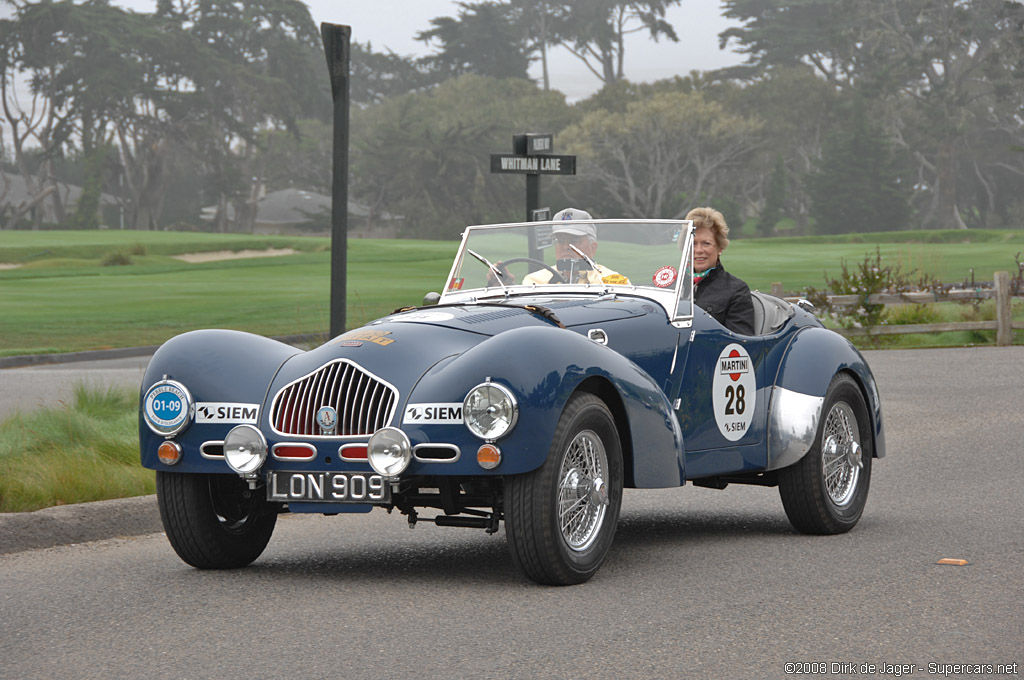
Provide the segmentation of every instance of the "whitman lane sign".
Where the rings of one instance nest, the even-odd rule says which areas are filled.
[[[568,155],[542,155],[524,156],[512,154],[491,154],[491,173],[525,174],[572,175],[576,174],[576,156]]]
[[[549,133],[526,133],[513,135],[513,154],[490,154],[491,173],[539,175],[543,174],[554,175],[576,175],[576,155],[553,155],[553,135]]]

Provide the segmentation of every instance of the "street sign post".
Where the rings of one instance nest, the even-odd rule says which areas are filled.
[[[550,218],[550,209],[546,209],[548,215],[540,219],[540,175],[576,175],[576,155],[554,155],[553,135],[549,133],[526,133],[513,135],[513,153],[509,154],[494,153],[490,155],[491,174],[526,174],[526,221],[537,221]],[[529,244],[529,257],[542,260],[541,246],[532,232]]]

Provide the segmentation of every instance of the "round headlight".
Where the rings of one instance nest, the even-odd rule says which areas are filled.
[[[367,445],[367,454],[370,465],[378,473],[386,477],[393,477],[401,474],[408,466],[412,457],[410,441],[405,433],[397,428],[385,427],[375,432],[370,438]]]
[[[466,426],[475,435],[486,440],[495,440],[507,434],[515,425],[518,415],[518,408],[516,400],[510,391],[500,384],[488,382],[477,386],[468,392],[463,405],[463,415]]]
[[[223,449],[225,459],[230,468],[242,476],[253,477],[266,460],[268,448],[265,438],[259,430],[251,425],[243,424],[230,430],[224,440]]]
[[[189,391],[182,383],[166,379],[153,384],[147,391],[142,400],[143,415],[147,425],[154,433],[169,438],[179,433],[189,425],[194,414],[195,404]]]

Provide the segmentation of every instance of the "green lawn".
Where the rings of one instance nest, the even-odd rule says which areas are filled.
[[[42,259],[20,269],[0,270],[0,355],[75,351],[87,349],[158,344],[179,333],[198,328],[230,328],[271,335],[326,332],[329,326],[330,253],[323,250],[284,256],[190,264],[162,255],[132,256],[132,265],[105,267],[87,259]],[[439,290],[449,270],[456,242],[352,240],[349,248],[347,304],[348,326],[357,326],[392,311],[395,307],[420,303],[428,290]],[[198,252],[208,242],[193,245],[194,234],[179,234],[179,241],[168,247],[173,253]],[[259,248],[259,242],[239,240],[234,249]],[[309,239],[314,246],[326,247],[327,239]]]
[[[825,272],[834,278],[840,274],[840,261],[845,258],[850,266],[862,261],[868,253],[873,256],[877,247],[888,266],[900,265],[903,272],[916,270],[921,274],[928,274],[946,284],[957,284],[970,279],[973,268],[976,281],[992,281],[994,271],[1009,271],[1013,276],[1017,267],[1013,257],[1019,253],[1024,257],[1024,230],[979,230],[964,232],[893,232],[826,237],[752,239],[734,240],[723,255],[723,262],[730,271],[747,281],[752,288],[768,291],[772,282],[782,282],[786,291],[799,291],[810,285],[820,289],[825,286]],[[854,241],[853,236],[864,240]]]
[[[179,333],[199,328],[231,328],[269,335],[325,333],[329,326],[330,240],[310,237],[269,237],[182,232],[104,231],[0,231],[0,263],[22,263],[18,269],[0,269],[0,356],[157,344]],[[977,280],[991,280],[994,270],[1015,271],[1014,254],[1024,251],[1024,231],[987,231],[959,232],[901,232],[847,236],[734,240],[724,256],[725,265],[755,289],[769,290],[772,282],[781,281],[787,291],[799,291],[807,286],[824,287],[824,271],[837,276],[842,258],[858,263],[878,245],[887,263],[926,272],[947,283],[965,280],[973,267]],[[441,290],[458,242],[353,239],[349,241],[347,327],[359,326],[400,306],[420,304],[425,292]],[[169,257],[174,254],[220,250],[293,248],[295,255],[189,264]],[[131,260],[131,265],[101,266],[115,252]]]

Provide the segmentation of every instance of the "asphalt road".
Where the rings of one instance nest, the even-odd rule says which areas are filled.
[[[998,677],[999,663],[1024,672],[1024,559],[1022,442],[1024,438],[1024,347],[867,353],[882,390],[889,455],[875,465],[866,515],[852,533],[831,537],[805,537],[791,531],[775,489],[731,487],[723,491],[694,488],[627,492],[617,540],[605,565],[590,583],[570,588],[538,587],[520,577],[508,559],[503,534],[422,525],[411,531],[399,515],[284,516],[264,556],[244,571],[200,572],[180,562],[160,533],[0,555],[0,678],[678,678],[777,678],[819,674],[834,677]],[[967,566],[937,565],[939,558],[966,558]]]
[[[74,388],[78,384],[99,388],[124,385],[139,388],[151,355],[101,360],[47,364],[15,368],[0,368],[0,421],[17,411],[26,412],[41,406],[59,406],[62,402],[67,403],[73,398]]]

